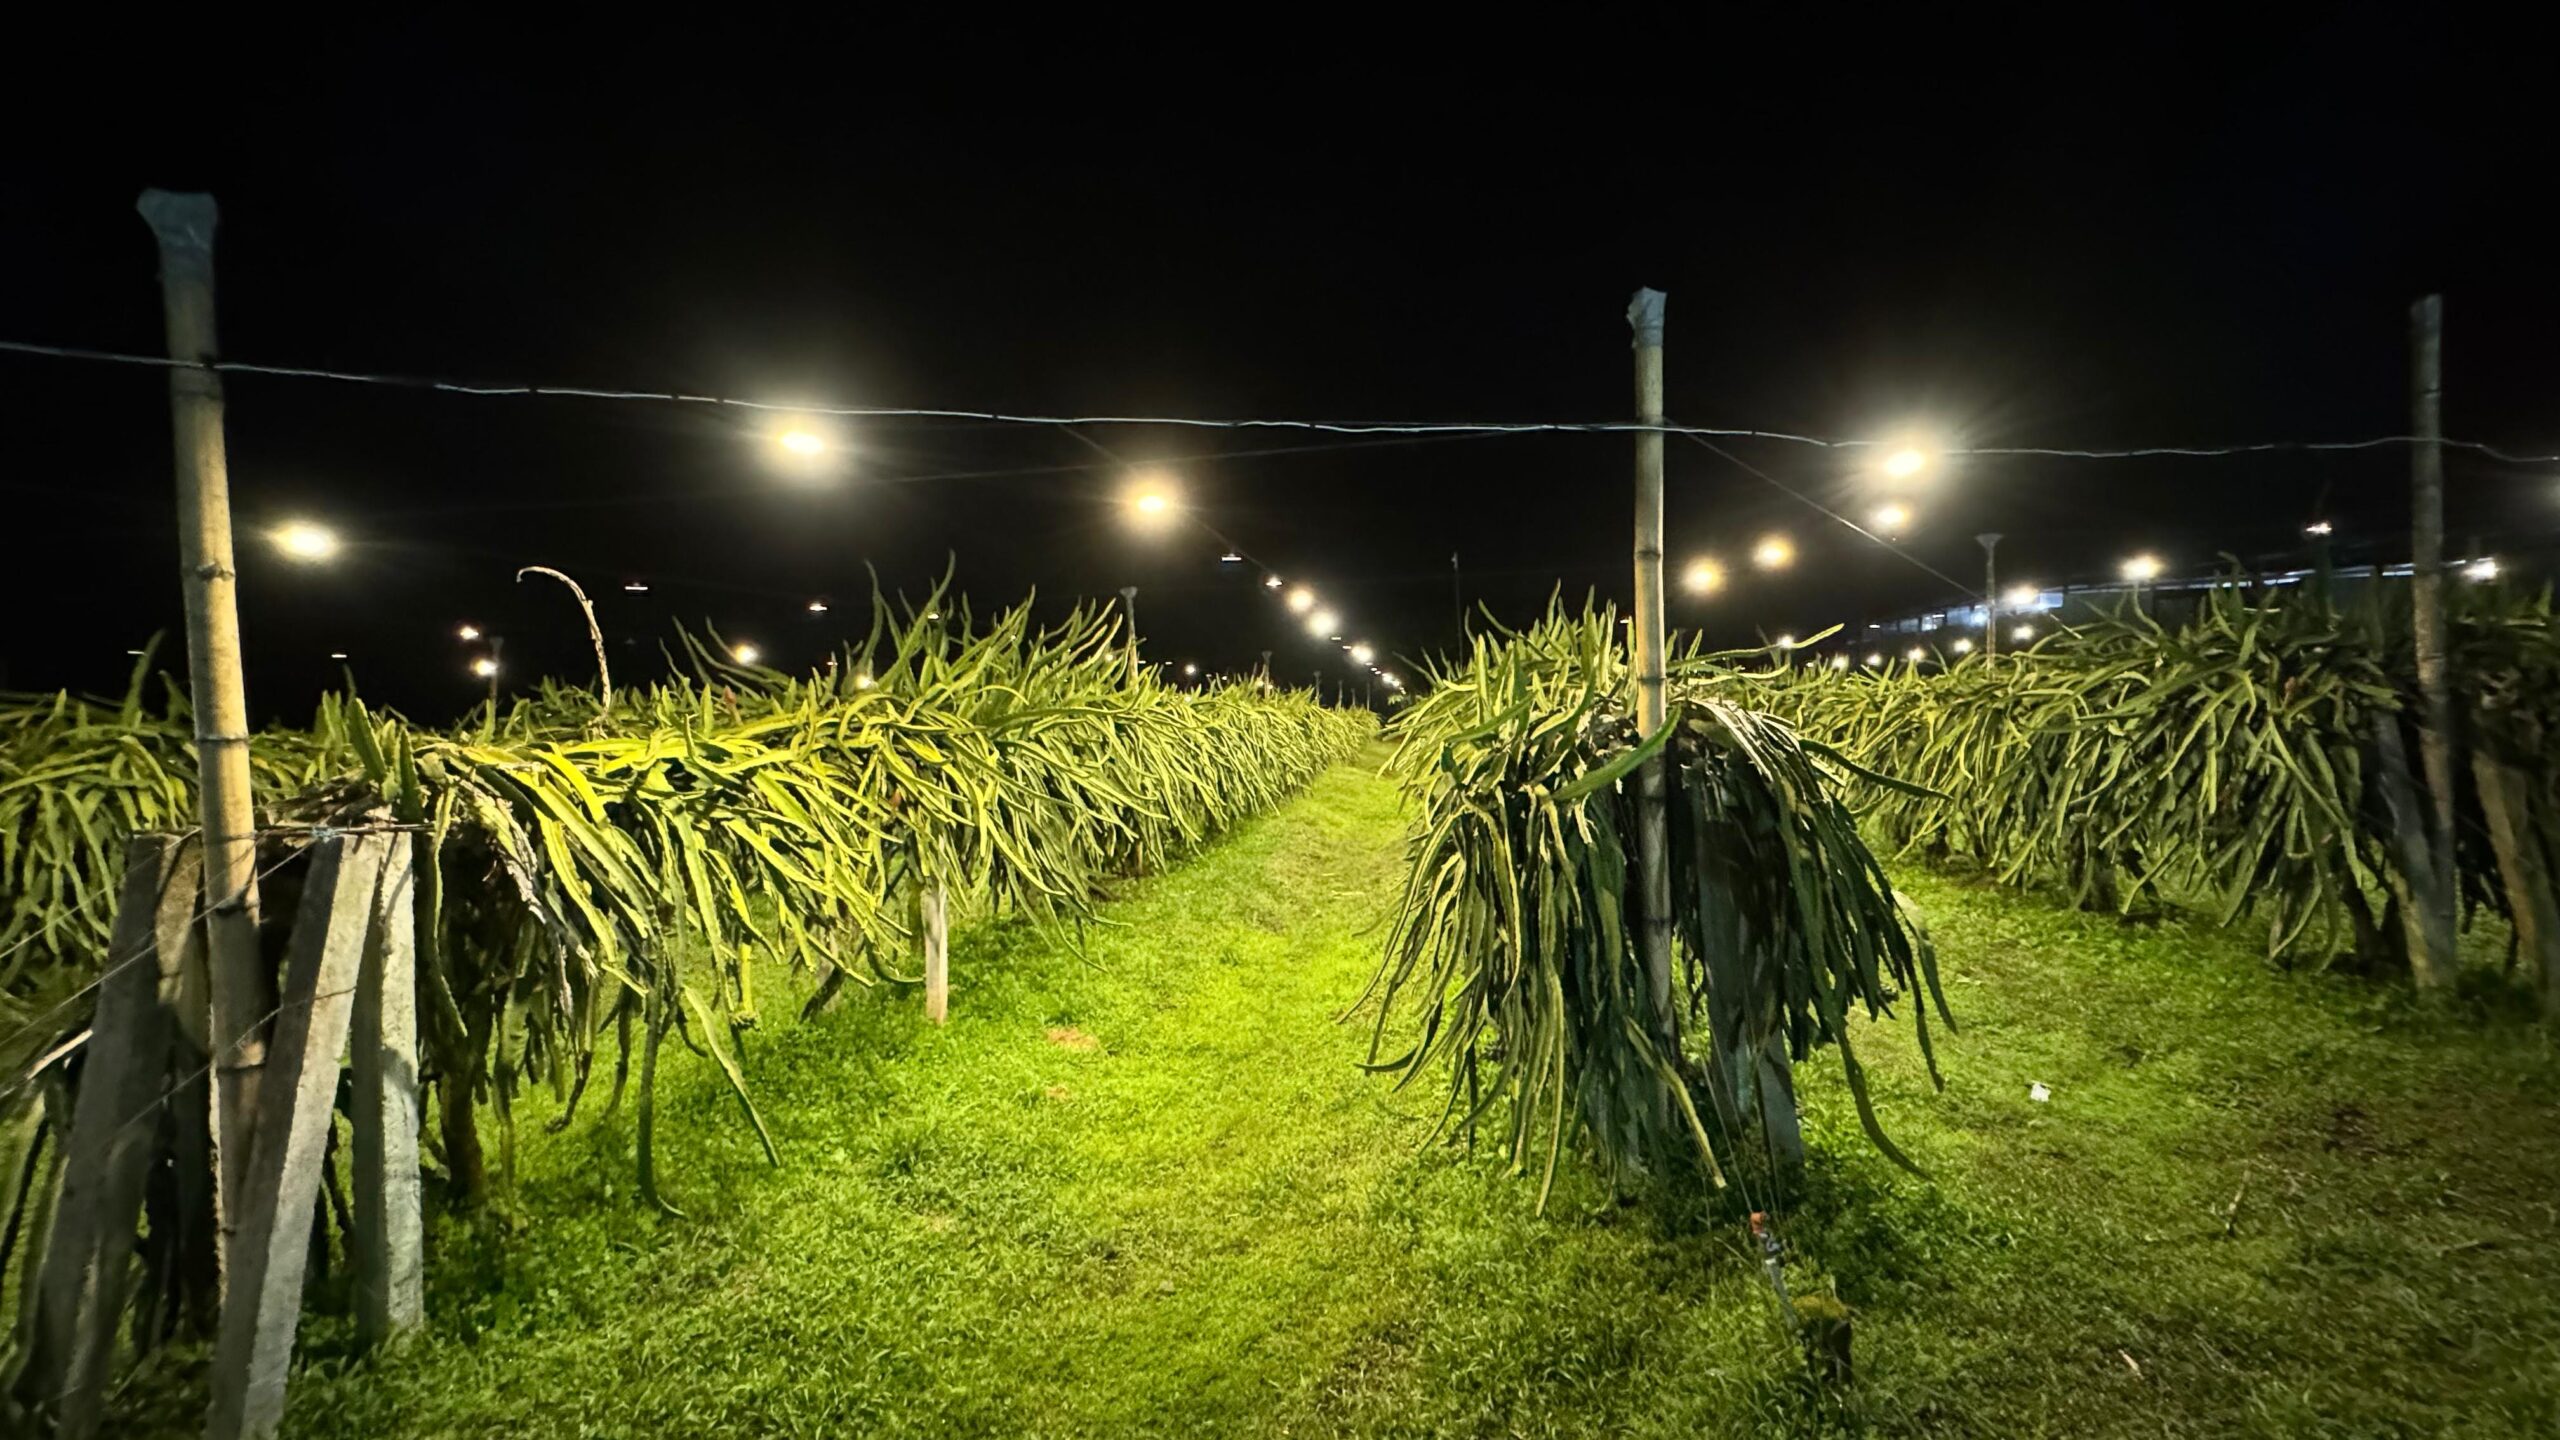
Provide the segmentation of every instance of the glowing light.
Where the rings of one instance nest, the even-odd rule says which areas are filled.
[[[1284,582],[1280,576],[1273,574],[1266,576],[1263,582],[1264,588],[1275,590],[1281,588]]]
[[[1392,672],[1381,672],[1380,676],[1382,683],[1392,690],[1401,689],[1403,683],[1400,677]]]
[[[285,524],[274,531],[271,537],[279,550],[288,560],[309,564],[323,563],[335,557],[340,548],[340,541],[333,531],[314,522],[297,520]]]
[[[1139,472],[1131,478],[1124,493],[1124,500],[1137,523],[1146,528],[1156,528],[1169,520],[1177,507],[1176,492],[1169,475],[1160,470],[1150,469]]]
[[[827,614],[830,608],[823,599],[814,599],[807,603],[806,609],[810,614]]]
[[[2312,522],[2304,527],[2304,534],[2316,537],[2325,537],[2332,534],[2334,528],[2331,522],[2323,520]]]
[[[459,626],[456,632],[458,639],[464,642],[471,642],[480,639],[483,632],[475,625],[466,623]]]
[[[329,657],[333,660],[343,661],[348,659],[348,652],[329,652]]]
[[[1726,574],[1722,565],[1714,560],[1702,558],[1691,563],[1683,572],[1682,583],[1688,591],[1698,594],[1711,594],[1720,591],[1726,583]]]
[[[1829,662],[1830,668],[1839,671],[1844,671],[1850,667],[1850,658],[1845,652],[1832,656]]]
[[[1879,652],[1871,652],[1865,658],[1864,662],[1869,668],[1880,667],[1884,662],[1884,655]]]
[[[806,458],[813,458],[825,453],[829,447],[825,437],[810,428],[793,427],[779,432],[775,437],[775,444],[788,454]]]
[[[499,672],[499,664],[494,658],[482,657],[471,662],[470,671],[474,676],[485,679],[494,678]]]
[[[734,660],[741,665],[756,665],[762,656],[761,649],[752,643],[740,643],[734,646],[731,653]]]
[[[2474,581],[2485,581],[2494,580],[2500,572],[2498,563],[2493,557],[2481,557],[2463,566],[2462,573],[2465,578]]]
[[[1182,673],[1187,677],[1195,676],[1199,673],[1197,664],[1186,662],[1182,667]]]
[[[1930,467],[1932,458],[1929,452],[1916,446],[1907,445],[1889,452],[1879,466],[1886,476],[1897,479],[1909,479],[1919,475]]]
[[[1220,558],[1221,563],[1240,563],[1244,558],[1239,554],[1231,549],[1223,552]]]
[[[1318,609],[1308,618],[1306,625],[1309,633],[1319,637],[1327,637],[1333,634],[1337,628],[1338,618],[1331,610]]]
[[[1906,650],[1904,658],[1910,662],[1916,663],[1924,659],[1924,651],[1921,647],[1915,646]]]
[[[648,584],[638,581],[628,581],[622,587],[626,592],[637,593],[646,593],[649,588]]]
[[[865,671],[857,674],[854,683],[857,689],[871,689],[875,683],[873,676],[869,672]]]
[[[1791,633],[1781,633],[1773,643],[1773,648],[1783,651],[1795,648],[1797,642]]]
[[[1349,648],[1350,657],[1356,664],[1368,665],[1372,662],[1375,652],[1369,644],[1362,642],[1352,644]]]
[[[2036,635],[2035,627],[2030,624],[2019,624],[2010,632],[2012,641],[2023,642],[2032,641]]]
[[[1953,652],[1960,655],[1970,653],[1973,648],[1973,642],[1968,638],[1960,637],[1952,642],[1951,648]]]
[[[2120,573],[2125,580],[2138,584],[2156,579],[2163,571],[2163,562],[2155,555],[2144,553],[2125,560],[2120,567]]]
[[[1752,553],[1753,563],[1760,568],[1772,570],[1788,567],[1795,557],[1795,547],[1786,535],[1773,533],[1760,539]]]
[[[1290,592],[1286,599],[1287,608],[1292,612],[1298,614],[1307,614],[1316,607],[1317,598],[1312,590],[1302,586]]]
[[[2040,587],[2028,584],[2020,584],[2012,587],[2004,593],[2002,598],[2006,604],[2013,608],[2024,608],[2035,604],[2041,597]]]
[[[1872,517],[1874,527],[1880,533],[1891,535],[1899,532],[1908,525],[1911,515],[1909,508],[1899,503],[1888,503],[1875,510]]]

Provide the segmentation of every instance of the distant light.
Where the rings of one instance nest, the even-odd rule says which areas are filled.
[[[2129,558],[2119,567],[2123,579],[2139,584],[2155,579],[2163,572],[2163,562],[2155,555],[2144,553]]]
[[[1182,672],[1186,677],[1197,676],[1199,667],[1194,663],[1186,662],[1182,667]]]
[[[628,581],[622,587],[626,592],[637,593],[646,593],[650,588],[646,583],[638,581]]]
[[[2023,608],[2036,604],[2041,597],[2040,587],[2028,584],[2020,584],[2012,587],[2002,595],[2004,602],[2012,608]]]
[[[2331,535],[2334,527],[2330,522],[2324,520],[2312,522],[2304,527],[2304,534],[2316,537],[2325,537]]]
[[[1302,586],[1290,592],[1286,599],[1287,608],[1294,613],[1305,614],[1313,610],[1317,603],[1317,596],[1309,589]]]
[[[285,524],[274,531],[271,538],[285,557],[298,563],[321,563],[332,559],[340,550],[340,541],[333,531],[314,522],[297,520]]]
[[[1887,477],[1899,479],[1914,478],[1930,467],[1932,457],[1928,452],[1915,446],[1906,446],[1890,452],[1879,467]]]
[[[2498,562],[2492,557],[2483,557],[2465,564],[2461,572],[2465,578],[2475,581],[2485,581],[2494,580],[2500,574]]]
[[[1721,564],[1711,559],[1702,558],[1691,563],[1683,572],[1683,587],[1695,594],[1712,594],[1722,589],[1726,581],[1726,574]]]
[[[1872,517],[1875,529],[1880,533],[1891,535],[1900,532],[1910,521],[1911,513],[1908,507],[1899,503],[1888,503],[1875,510]]]
[[[476,641],[481,638],[483,632],[475,625],[466,623],[459,626],[456,632],[458,639],[464,642]]]
[[[1281,577],[1275,574],[1265,576],[1263,584],[1266,589],[1280,589],[1284,583]]]
[[[1306,623],[1309,634],[1326,638],[1334,633],[1338,624],[1338,617],[1329,609],[1319,609],[1309,617]]]
[[[1222,554],[1220,558],[1221,563],[1240,563],[1244,558],[1238,553],[1230,549]]]
[[[1869,667],[1880,667],[1884,662],[1884,656],[1879,652],[1871,652],[1865,658],[1864,663]]]
[[[471,662],[470,671],[474,676],[485,679],[494,678],[499,672],[499,664],[494,658],[481,657]]]
[[[921,617],[926,621],[937,621],[941,618],[938,610],[929,610]]]
[[[1380,676],[1382,683],[1392,690],[1401,688],[1402,682],[1399,676],[1392,672],[1381,672]]]
[[[734,660],[741,665],[755,665],[761,659],[762,653],[759,647],[751,643],[741,643],[733,647],[732,654]]]
[[[1953,641],[1950,648],[1958,655],[1970,653],[1973,648],[1973,642],[1968,637],[1959,637]]]
[[[823,599],[814,599],[807,603],[806,609],[809,613],[816,614],[828,613],[829,607]]]
[[[347,652],[329,652],[329,657],[333,660],[343,661],[349,658]]]
[[[1850,657],[1845,653],[1833,655],[1829,662],[1830,668],[1837,670],[1846,670],[1850,664]]]
[[[146,652],[141,649],[129,649],[125,652],[128,656],[135,657],[142,657]]]
[[[2030,624],[2020,624],[2011,630],[2011,639],[2020,642],[2032,641],[2036,635],[2035,627]]]
[[[872,688],[875,683],[874,678],[867,670],[856,675],[854,683],[857,689],[865,689]]]
[[[783,451],[796,456],[812,458],[825,454],[829,447],[825,437],[810,428],[793,427],[782,431],[775,436],[775,442]]]
[[[1921,647],[1915,646],[1906,650],[1904,659],[1915,663],[1923,660],[1925,652]]]
[[[1790,539],[1781,534],[1772,534],[1762,538],[1752,552],[1753,563],[1761,569],[1780,569],[1789,566],[1795,557],[1795,550]]]
[[[1349,646],[1349,654],[1354,663],[1368,665],[1372,662],[1375,652],[1369,644],[1361,642]]]
[[[1124,501],[1140,526],[1153,529],[1164,523],[1176,509],[1176,493],[1170,474],[1151,467],[1132,476],[1124,492]]]
[[[1781,633],[1773,643],[1773,648],[1780,650],[1790,650],[1795,648],[1797,642],[1791,633]]]

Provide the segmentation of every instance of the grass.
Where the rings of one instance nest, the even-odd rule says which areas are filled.
[[[1930,1093],[1906,1032],[1860,1029],[1888,1128],[1936,1178],[1895,1172],[1862,1141],[1828,1056],[1804,1071],[1814,1183],[1780,1220],[1798,1292],[1835,1293],[1855,1310],[1858,1381],[1845,1392],[1812,1387],[1731,1217],[1683,1223],[1615,1202],[1586,1167],[1570,1166],[1547,1215],[1486,1156],[1426,1145],[1439,1087],[1403,1094],[1358,1069],[1366,1028],[1334,1019],[1369,974],[1400,879],[1400,818],[1386,783],[1345,766],[1296,803],[1114,903],[1080,960],[1030,928],[976,925],[955,936],[953,1022],[934,1030],[908,994],[859,994],[808,1026],[777,1018],[752,1042],[750,1075],[787,1167],[770,1171],[709,1068],[684,1057],[663,1077],[662,1182],[689,1220],[648,1214],[631,1194],[629,1111],[548,1137],[527,1105],[511,1218],[433,1232],[428,1332],[391,1357],[347,1360],[343,1324],[314,1315],[285,1430],[289,1436],[1669,1436],[1833,1433],[2124,1436],[2560,1433],[2560,1065],[2547,1035],[2500,1012],[2422,1014],[2355,980],[2271,971],[2243,935],[2082,915],[2034,898],[1896,867],[1939,938],[1963,1033],[1942,1043],[1949,1090]],[[181,1357],[128,1392],[125,1434],[193,1430],[197,1380]]]

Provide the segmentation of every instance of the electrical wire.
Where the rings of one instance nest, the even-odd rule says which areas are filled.
[[[542,397],[700,405],[757,412],[862,419],[899,418],[940,419],[1051,427],[1135,425],[1222,430],[1290,430],[1355,435],[1516,435],[1550,433],[1657,433],[1729,439],[1760,439],[1835,450],[1861,450],[1892,443],[1869,438],[1827,437],[1775,430],[1632,421],[1416,422],[1122,415],[1057,416],[966,408],[863,406],[772,402],[709,394],[534,384],[500,384],[225,360],[189,361],[162,356],[0,340],[0,352],[171,369],[204,369],[215,373],[318,380],[420,390],[476,397]],[[2518,465],[2560,464],[2560,454],[2525,455],[2480,441],[2397,435],[2337,441],[2285,440],[2219,445],[2179,445],[2102,448],[1983,446],[1951,448],[1943,453],[1956,456],[2103,459],[2228,457],[2281,452],[2329,453],[2432,443]]]
[[[1869,530],[1817,500],[1756,466],[1750,464],[1701,436],[1691,435],[1692,440],[1725,460],[1782,491],[1898,557],[1968,596],[1974,593],[1966,584],[1924,562],[1907,549]]]

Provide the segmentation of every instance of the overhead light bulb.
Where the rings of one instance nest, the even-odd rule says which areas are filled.
[[[1794,546],[1786,536],[1774,533],[1762,538],[1751,553],[1754,564],[1763,569],[1781,569],[1791,564],[1795,556]]]
[[[295,520],[278,527],[271,536],[279,551],[287,558],[298,563],[313,564],[325,562],[335,557],[340,548],[340,541],[332,530],[315,522]]]
[[[1305,614],[1311,611],[1317,605],[1317,598],[1310,588],[1302,586],[1290,592],[1286,599],[1287,608],[1294,613]]]

